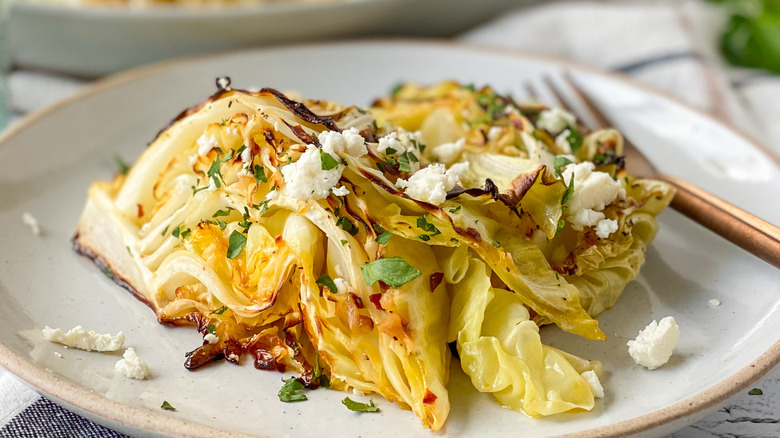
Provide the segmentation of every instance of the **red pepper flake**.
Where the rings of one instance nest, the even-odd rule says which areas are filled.
[[[430,292],[434,292],[436,288],[440,285],[443,280],[443,278],[444,274],[441,272],[437,272],[430,275],[429,282]]]
[[[426,392],[422,402],[425,404],[432,404],[439,398],[428,389],[426,387]]]
[[[384,310],[380,302],[382,295],[381,293],[377,293],[369,296],[370,301],[373,303],[378,310]]]
[[[144,212],[142,204],[138,203],[137,206],[137,217],[140,218],[144,216]]]

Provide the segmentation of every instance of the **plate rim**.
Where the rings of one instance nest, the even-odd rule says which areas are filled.
[[[407,44],[467,51],[486,52],[508,57],[541,61],[617,81],[646,93],[668,100],[731,131],[760,151],[775,165],[780,167],[780,156],[742,130],[723,119],[712,115],[670,94],[638,81],[626,75],[552,55],[517,49],[489,46],[468,42],[440,39],[396,38],[364,38],[319,42],[280,44],[258,48],[243,49],[178,58],[124,71],[101,79],[59,102],[28,114],[0,134],[0,147],[6,146],[12,139],[42,119],[76,102],[115,87],[201,61],[232,57],[287,48],[298,48],[347,45],[352,46],[378,44]],[[183,420],[149,410],[127,405],[97,394],[81,386],[46,371],[22,356],[0,341],[0,365],[47,396],[98,419],[129,428],[158,434],[199,437],[223,436],[236,437],[273,438],[266,435],[247,434]],[[753,361],[711,387],[671,405],[624,421],[564,435],[559,438],[575,438],[616,437],[648,431],[717,405],[764,375],[780,363],[780,339]]]

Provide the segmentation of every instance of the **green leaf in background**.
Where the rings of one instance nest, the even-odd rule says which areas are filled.
[[[780,73],[780,0],[711,0],[709,1],[727,6],[731,15],[726,28],[721,38],[721,50],[724,56],[730,63],[740,66],[765,69],[773,72]]]

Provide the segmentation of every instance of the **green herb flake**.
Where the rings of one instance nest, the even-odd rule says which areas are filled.
[[[225,208],[227,209],[222,210],[218,210],[211,216],[214,218],[226,216],[229,216],[232,209],[234,208],[230,207]]]
[[[342,216],[337,219],[336,225],[343,229],[353,236],[357,234],[359,230],[348,218]]]
[[[426,234],[421,234],[416,237],[425,242],[430,241],[430,236]]]
[[[397,153],[397,150],[391,147],[387,147],[389,148],[386,148],[385,153],[387,155],[392,155]]]
[[[247,238],[243,234],[236,230],[234,230],[229,237],[229,247],[227,253],[227,257],[230,259],[235,259],[241,252],[247,242]]]
[[[440,230],[435,226],[427,221],[425,216],[423,216],[418,218],[416,223],[417,227],[427,232],[432,233],[432,235],[436,235],[441,234]]]
[[[346,240],[342,240],[339,242],[343,245],[345,245],[349,242]]]
[[[420,271],[400,257],[393,257],[389,258],[382,258],[365,264],[361,266],[361,272],[367,285],[372,285],[377,281],[381,281],[389,286],[397,288],[413,280],[422,274]]]
[[[228,307],[227,306],[223,306],[219,308],[214,310],[215,311],[210,312],[210,316],[211,314],[222,315],[227,309],[228,311]]]
[[[319,149],[321,164],[321,170],[331,170],[337,168],[340,162],[331,155],[331,154],[326,152],[321,149]]]
[[[574,173],[572,173],[570,180],[567,186],[567,188],[562,198],[561,205],[565,206],[566,205],[573,194],[574,190]]]
[[[316,280],[316,284],[328,288],[330,292],[334,294],[338,292],[338,289],[333,280],[329,275],[323,274]]]
[[[264,166],[258,165],[254,165],[253,172],[256,183],[258,186],[262,181],[263,183],[267,182],[267,178],[265,174]]]
[[[759,388],[752,388],[748,393],[748,395],[763,395],[763,391]]]
[[[566,137],[566,141],[568,142],[572,150],[572,154],[576,155],[581,146],[583,142],[583,137],[577,129],[573,128],[569,128],[568,133]]]
[[[404,152],[403,154],[399,156],[398,161],[399,166],[399,170],[405,172],[411,172],[411,166],[410,162],[409,153],[408,152]]]
[[[176,411],[176,407],[175,409],[169,402],[165,401],[164,400],[161,406],[161,409],[169,411]]]
[[[375,163],[378,170],[383,173],[386,173],[386,171],[384,167],[381,162],[377,162]]]
[[[349,397],[347,397],[341,401],[349,410],[356,412],[371,412],[369,413],[379,412],[379,408],[375,406],[373,400],[369,400],[368,404],[351,400]]]
[[[283,402],[295,402],[308,400],[307,399],[306,395],[298,392],[304,389],[304,384],[294,377],[287,380],[283,380],[284,384],[278,393],[279,400]]]
[[[173,229],[172,234],[173,237],[179,238],[181,234],[181,226],[183,225],[178,225],[177,227]]]
[[[262,215],[266,213],[268,209],[268,205],[270,201],[271,200],[265,200],[261,202],[260,203],[253,206],[254,208],[259,210],[259,214]]]
[[[461,210],[462,206],[458,205],[457,206],[449,209],[449,213],[453,214],[457,213]]]
[[[376,223],[372,225],[378,234],[376,238],[376,242],[383,245],[386,245],[393,235],[390,232],[383,229],[380,224]]]
[[[211,334],[216,336],[216,329],[215,324],[212,323],[207,326],[207,332]]]
[[[405,84],[404,82],[400,82],[393,86],[390,91],[390,95],[395,98],[397,94],[404,88]]]
[[[246,145],[244,144],[243,144],[239,147],[240,148],[236,150],[235,154],[236,156],[240,156],[240,155],[243,151],[247,149]]]
[[[189,228],[185,228],[185,229],[181,231],[181,235],[182,239],[187,239],[189,238],[191,234],[191,230]]]
[[[216,222],[220,229],[224,231],[227,225],[226,221],[218,220]]]
[[[112,280],[116,279],[113,273],[110,269],[109,267],[105,267],[102,269],[102,273],[107,277]]]
[[[476,88],[474,84],[473,83],[469,83],[471,84],[462,85],[462,88],[469,91],[474,92],[476,92]]]
[[[130,167],[123,159],[120,155],[115,155],[115,161],[119,170],[120,174],[126,175],[129,171]]]
[[[492,245],[498,248],[502,247],[501,246],[500,242],[496,241],[498,240],[493,239],[491,242]]]
[[[171,224],[167,225],[164,229],[161,234],[163,237],[166,233],[167,235],[167,232],[170,226],[170,225]]]
[[[571,160],[564,156],[556,156],[553,163],[554,167],[555,175],[560,178],[562,177],[562,168],[568,165],[573,163]]]
[[[457,238],[450,238],[450,241],[454,243],[458,243],[459,242]]]
[[[199,187],[193,186],[191,186],[191,188],[193,192],[193,196],[197,193],[203,190],[208,189],[208,186]]]

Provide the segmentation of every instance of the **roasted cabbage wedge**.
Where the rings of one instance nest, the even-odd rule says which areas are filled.
[[[412,410],[429,429],[440,430],[449,412],[447,385],[451,360],[450,344],[456,347],[461,367],[479,391],[492,393],[502,405],[534,417],[594,407],[594,388],[582,374],[601,375],[601,365],[542,344],[539,326],[549,323],[589,339],[605,339],[594,316],[614,305],[625,285],[635,277],[657,228],[654,217],[668,204],[674,192],[664,183],[631,178],[622,168],[622,138],[614,129],[587,133],[570,116],[535,105],[520,106],[493,91],[447,82],[429,88],[409,84],[366,109],[323,101],[295,101],[272,89],[250,92],[223,88],[201,105],[186,110],[156,137],[129,172],[91,186],[74,242],[77,249],[111,271],[113,278],[150,306],[162,324],[195,325],[204,336],[203,344],[189,353],[184,366],[194,369],[221,358],[237,363],[248,354],[259,369],[297,372],[305,386],[375,393]]]

